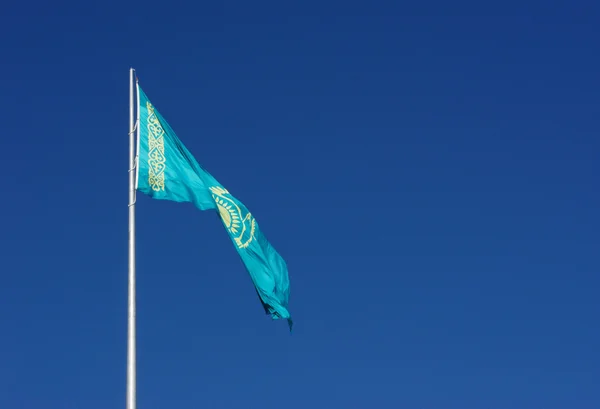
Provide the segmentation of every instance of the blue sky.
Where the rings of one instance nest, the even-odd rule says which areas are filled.
[[[246,272],[217,217],[192,206],[138,197],[138,408],[374,408],[471,409],[596,408],[600,406],[599,250],[599,155],[600,59],[598,55],[600,6],[595,2],[427,2],[304,2],[295,4],[234,2],[54,3],[37,1],[5,5],[1,14],[0,109],[2,113],[3,177],[0,211],[2,259],[0,294],[0,409],[125,408],[127,269],[128,68],[136,67],[142,88],[199,162],[252,211],[264,233],[289,264],[294,333],[265,316]]]

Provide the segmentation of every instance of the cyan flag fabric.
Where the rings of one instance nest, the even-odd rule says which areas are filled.
[[[292,322],[288,309],[289,289],[288,269],[285,262],[262,234],[255,219],[245,206],[233,196],[211,175],[204,169],[199,164],[178,138],[167,122],[154,107],[138,85],[139,114],[137,180],[137,189],[155,199],[170,200],[178,202],[192,202],[199,210],[216,210],[252,280],[265,310],[274,319],[287,319],[291,330]]]

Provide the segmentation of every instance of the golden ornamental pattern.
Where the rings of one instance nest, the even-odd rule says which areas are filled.
[[[251,213],[244,209],[247,213],[243,216],[242,210],[227,190],[218,186],[209,188],[217,206],[218,210],[225,227],[233,238],[238,248],[246,248],[252,243],[256,229],[256,223]]]
[[[154,107],[147,101],[148,117],[148,182],[153,191],[165,191],[165,176],[166,162],[164,142],[164,131],[155,113]]]

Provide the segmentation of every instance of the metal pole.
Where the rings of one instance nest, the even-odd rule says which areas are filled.
[[[129,131],[129,142],[130,146],[129,153],[129,228],[128,251],[129,256],[128,263],[128,326],[127,371],[127,409],[136,409],[136,328],[135,273],[135,187],[136,166],[135,149],[134,91],[135,75],[135,71],[132,67],[130,70],[130,108]]]

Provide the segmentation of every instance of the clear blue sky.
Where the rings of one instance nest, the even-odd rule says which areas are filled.
[[[0,409],[98,409],[125,408],[127,272],[128,69],[135,66],[146,93],[201,164],[248,206],[289,266],[295,332],[265,316],[249,278],[217,216],[190,206],[138,197],[138,405],[140,409],[186,408],[495,409],[600,408],[600,243],[599,144],[600,130],[600,7],[596,1],[556,2],[342,2],[170,2],[149,1],[126,4],[87,1],[55,2],[38,1],[5,3],[0,16],[0,99],[2,151],[0,313]]]

